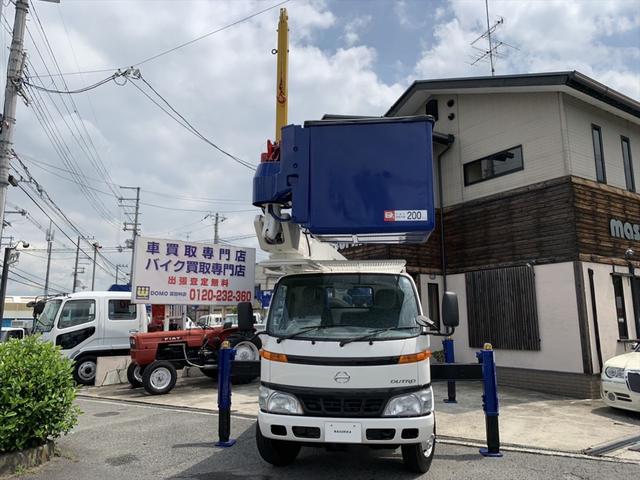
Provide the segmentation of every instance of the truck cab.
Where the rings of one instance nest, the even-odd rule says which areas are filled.
[[[50,298],[36,306],[36,312],[40,311],[34,322],[33,332],[41,334],[43,340],[52,342],[61,347],[62,353],[75,361],[73,373],[77,383],[87,385],[94,384],[97,365],[97,358],[103,356],[129,355],[129,338],[132,333],[146,331],[148,319],[144,304],[132,304],[130,292],[94,292],[73,293],[69,295]]]
[[[432,460],[435,442],[435,423],[430,375],[429,320],[423,316],[415,285],[411,277],[404,272],[404,262],[377,262],[369,269],[352,262],[339,262],[343,267],[316,272],[286,275],[277,282],[268,316],[266,330],[261,336],[263,342],[257,437],[257,445],[262,458],[275,465],[286,465],[295,459],[302,445],[361,444],[379,448],[401,448],[405,464],[413,471],[426,473]]]

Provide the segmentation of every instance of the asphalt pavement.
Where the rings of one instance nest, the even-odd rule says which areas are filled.
[[[324,449],[304,448],[295,464],[284,468],[274,468],[261,460],[255,446],[255,418],[234,415],[232,422],[232,433],[238,443],[230,449],[219,449],[214,446],[217,435],[217,414],[146,405],[138,405],[106,400],[79,399],[78,403],[84,412],[73,432],[57,441],[59,456],[47,464],[15,477],[22,479],[63,480],[89,480],[168,479],[176,480],[293,479],[410,479],[425,478],[444,479],[510,479],[599,479],[637,478],[640,473],[640,464],[571,456],[545,455],[507,451],[502,459],[481,458],[476,448],[449,444],[438,444],[435,459],[430,472],[423,476],[405,472],[399,451],[375,450],[359,447],[337,452],[328,452]]]

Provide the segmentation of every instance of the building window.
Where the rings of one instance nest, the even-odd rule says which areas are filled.
[[[623,161],[625,175],[626,185],[627,189],[632,192],[635,192],[635,185],[633,168],[631,155],[630,142],[628,138],[624,136],[621,136],[621,141]]]
[[[491,343],[494,348],[513,350],[540,350],[540,341],[536,299],[534,270],[529,266],[513,267],[469,272],[465,274],[468,322],[469,346],[475,348],[481,348],[485,342]]]
[[[621,276],[615,275],[617,276],[613,276],[613,281],[615,302],[617,323],[619,335],[619,339],[628,339],[628,331],[624,296],[623,285]]]
[[[596,177],[598,182],[602,183],[606,183],[606,177],[605,164],[603,150],[601,128],[598,126],[592,124],[592,134],[594,153],[595,162],[596,168]]]
[[[440,329],[440,304],[439,285],[436,283],[428,283],[427,287],[428,303],[428,315],[435,325],[435,329],[439,331]]]
[[[487,180],[518,171],[523,170],[523,163],[522,146],[517,146],[471,162],[464,165],[464,178],[465,186],[472,185]]]

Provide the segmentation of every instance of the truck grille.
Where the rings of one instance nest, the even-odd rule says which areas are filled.
[[[299,395],[304,410],[307,415],[317,416],[338,417],[377,417],[381,416],[388,400],[388,397],[381,396],[371,397],[364,397],[340,396],[336,395],[330,396],[324,396],[311,394]]]
[[[637,393],[640,393],[640,373],[633,372],[629,372],[627,376],[628,385],[630,390]]]

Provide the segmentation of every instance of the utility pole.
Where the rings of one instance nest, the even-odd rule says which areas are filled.
[[[213,219],[214,227],[214,239],[213,237],[214,244],[218,244],[219,242],[219,224],[227,220],[227,218],[220,214],[216,212],[215,214],[211,213],[207,214],[204,218],[205,219],[209,218]]]
[[[50,225],[46,235],[47,245],[47,263],[45,281],[44,292],[44,296],[48,295],[49,280],[50,274],[50,266],[51,262],[52,246],[54,235],[52,228],[52,222],[50,219]]]
[[[135,190],[136,194],[135,198],[120,198],[119,200],[121,205],[125,210],[125,215],[128,215],[130,220],[131,211],[127,212],[126,208],[134,207],[133,218],[133,222],[129,222],[125,221],[123,231],[132,231],[132,242],[131,247],[132,251],[130,273],[130,282],[133,276],[135,245],[136,238],[139,234],[139,216],[140,194],[140,187],[129,187],[121,186],[122,189]],[[132,204],[123,203],[126,202],[136,202]]]
[[[80,248],[80,240],[81,240],[80,236],[78,236],[76,253],[74,270],[73,271],[73,287],[72,292],[75,294],[76,290],[78,271],[79,254]]]
[[[16,0],[13,33],[7,69],[7,75],[3,113],[0,129],[0,237],[1,237],[4,225],[4,216],[9,174],[10,160],[12,153],[12,142],[16,111],[17,99],[21,89],[22,68],[24,61],[23,47],[27,13],[29,5],[28,0]]]
[[[94,251],[93,258],[93,262],[92,279],[91,290],[94,291],[95,286],[95,282],[96,262],[97,252],[99,248],[103,248],[97,242],[92,243]]]
[[[118,284],[119,278],[119,269],[122,268],[124,268],[123,269],[128,267],[128,265],[124,264],[117,264],[116,266],[116,270],[115,283]],[[126,272],[125,274],[125,280],[126,278]]]

